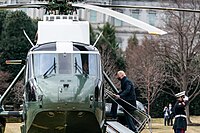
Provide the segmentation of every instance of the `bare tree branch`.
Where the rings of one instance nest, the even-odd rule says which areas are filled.
[[[200,76],[199,78],[200,72],[199,59],[200,45],[199,41],[200,35],[199,36],[200,24],[200,15],[195,13],[180,12],[176,12],[170,11],[166,13],[166,15],[169,20],[164,20],[166,25],[166,27],[171,34],[167,35],[163,38],[162,39],[163,45],[162,43],[163,49],[162,54],[163,58],[162,59],[166,62],[168,67],[173,71],[168,70],[168,74],[167,74],[176,84],[179,89],[179,91],[186,91],[186,94],[188,94],[191,102],[196,96],[200,94]],[[191,0],[189,1],[183,0],[181,1],[175,1],[174,4],[175,7],[193,8],[198,9],[200,8],[200,2],[196,0]],[[187,113],[188,119],[189,117],[189,112],[187,112]]]

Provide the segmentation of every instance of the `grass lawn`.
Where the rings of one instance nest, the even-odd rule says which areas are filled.
[[[163,118],[153,118],[152,121],[152,133],[174,133],[172,127],[173,126],[164,126],[164,123]],[[200,133],[200,126],[192,126],[188,126],[187,133]],[[200,125],[200,116],[191,116],[191,121],[194,123],[198,123],[198,125]],[[149,128],[148,130],[148,126],[146,130],[145,128],[141,133],[150,133]]]
[[[174,133],[172,127],[173,126],[164,126],[163,122],[163,118],[153,118],[152,121],[152,133]],[[20,133],[20,128],[19,128],[21,124],[19,123],[7,123],[5,133]],[[200,133],[200,126],[189,126],[188,127],[187,133]],[[193,123],[198,123],[200,125],[200,116],[192,116],[191,119]],[[142,133],[150,133],[149,129],[148,128],[148,127],[141,132]]]

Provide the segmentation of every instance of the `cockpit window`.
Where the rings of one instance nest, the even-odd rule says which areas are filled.
[[[62,74],[71,74],[72,73],[72,69],[71,65],[72,63],[71,58],[71,54],[67,53],[69,54],[65,53],[64,54],[60,54],[58,55],[59,61],[59,73]]]
[[[87,74],[93,76],[97,76],[98,72],[97,74],[98,70],[97,59],[97,55],[95,54],[74,54],[74,63],[75,67],[74,71],[75,69],[75,74]]]
[[[34,54],[33,58],[34,72],[35,76],[44,75],[51,67],[54,63],[55,55],[53,54]],[[54,73],[56,72],[51,72]]]
[[[93,76],[98,76],[98,72],[100,68],[98,66],[98,55],[96,54],[92,54],[70,53],[36,53],[32,55],[33,67],[34,76],[42,76],[45,78],[51,77],[51,76],[59,74],[73,74],[77,75],[82,74]]]
[[[71,54],[59,53],[43,53],[41,54],[34,54],[33,57],[34,72],[35,76],[37,76],[44,75],[42,76],[46,77],[51,74],[72,74],[72,67],[71,58]]]

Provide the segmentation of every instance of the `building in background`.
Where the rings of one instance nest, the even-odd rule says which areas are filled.
[[[79,10],[78,14],[82,20],[86,20],[90,21],[95,30],[99,26],[103,26],[107,21],[116,27],[116,34],[117,40],[119,44],[123,51],[125,50],[128,44],[128,39],[135,33],[140,43],[143,38],[144,38],[144,35],[148,35],[147,32],[139,28],[133,26],[117,19],[108,16],[92,10]],[[116,8],[112,10],[115,10],[121,13],[126,14],[142,21],[149,24],[159,28],[163,26],[162,21],[163,16],[163,12],[162,11],[154,10],[126,8]],[[157,0],[85,0],[85,1],[93,3],[103,4],[110,5],[129,5],[148,6],[160,6],[160,2]],[[35,19],[42,19],[42,17],[45,11],[44,9],[20,9],[26,12],[29,16]],[[27,3],[31,3],[46,2],[48,1],[28,0],[10,0],[4,1],[6,0],[0,0],[0,4],[4,4]]]

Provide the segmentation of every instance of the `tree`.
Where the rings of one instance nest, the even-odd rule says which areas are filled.
[[[117,82],[115,78],[116,72],[120,69],[125,69],[125,62],[122,55],[118,54],[121,53],[117,42],[116,41],[115,31],[115,27],[111,25],[108,23],[107,23],[101,28],[99,28],[100,33],[101,32],[103,31],[103,35],[102,36],[97,44],[97,47],[101,55],[101,59],[103,66],[104,70],[114,83],[116,83]]]
[[[36,23],[22,11],[17,11],[13,12],[9,11],[1,11],[0,14],[0,29],[1,27],[0,34],[1,32],[0,41],[0,57],[1,55],[0,66],[1,72],[0,74],[2,78],[1,81],[0,94],[2,95],[5,91],[9,84],[14,78],[15,76],[21,68],[21,65],[6,65],[5,62],[8,59],[26,59],[26,55],[28,51],[31,46],[25,37],[23,33],[23,29],[24,29],[31,39],[32,40],[33,40],[36,32]],[[22,83],[20,80],[13,88],[10,94],[8,95],[12,96],[8,98],[3,102],[6,103],[16,103],[21,104],[23,95],[22,94],[23,89],[22,88]]]
[[[164,65],[163,64],[155,52],[159,50],[159,46],[157,41],[153,39],[144,38],[142,45],[138,45],[138,41],[135,35],[134,36],[130,38],[128,42],[129,42],[128,47],[126,50],[126,60],[129,77],[133,78],[133,80],[142,91],[143,88],[143,92],[142,97],[147,99],[148,105],[148,115],[150,112],[150,106],[158,96],[160,92],[165,81]]]
[[[0,88],[0,95],[3,95],[4,92],[9,85],[8,82],[10,81],[11,77],[11,75],[7,72],[0,71],[0,83],[1,81]]]
[[[36,28],[35,24],[30,17],[29,17],[22,11],[16,11],[14,12],[9,12],[5,15],[5,18],[3,22],[3,27],[2,32],[0,45],[1,55],[1,62],[0,60],[1,66],[1,70],[5,71],[9,71],[15,75],[19,71],[21,66],[13,65],[12,66],[8,65],[5,64],[5,60],[10,59],[26,59],[26,55],[31,46],[26,38],[23,33],[23,31],[24,29],[33,41],[36,32]]]
[[[92,25],[90,23],[90,45],[93,45],[95,42],[97,38],[96,35],[97,37],[97,33],[95,32],[94,31]]]
[[[14,106],[14,110],[19,110],[21,104],[23,104],[23,99],[24,101],[23,96],[23,91],[24,93],[23,85],[23,81],[18,81],[15,86],[14,86],[9,94],[5,100],[3,104],[8,105],[12,105]]]
[[[0,38],[1,38],[1,36],[2,34],[4,21],[8,12],[9,11],[0,11]],[[0,40],[1,40],[1,39],[0,39]]]
[[[166,17],[164,21],[166,26],[167,31],[170,33],[162,38],[162,52],[159,54],[163,57],[163,61],[165,62],[168,69],[167,74],[168,78],[173,81],[178,89],[173,90],[169,88],[169,92],[173,95],[181,91],[186,91],[186,93],[189,97],[189,103],[193,101],[194,98],[200,94],[200,85],[199,87],[200,79],[200,67],[199,63],[200,41],[199,29],[200,29],[200,13],[179,12],[169,11],[166,13]],[[174,1],[173,5],[176,7],[183,8],[200,9],[200,1],[194,0],[186,1],[188,0],[182,0],[180,1]],[[189,118],[189,104],[188,105],[187,110],[187,114],[188,122],[191,122]]]

